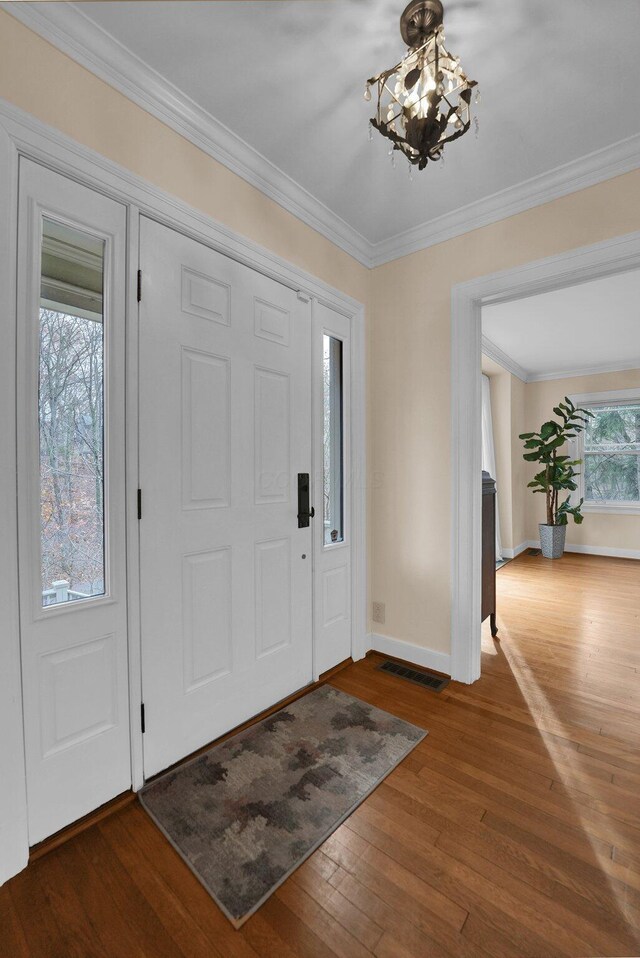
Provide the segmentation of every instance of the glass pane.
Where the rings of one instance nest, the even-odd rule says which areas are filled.
[[[324,334],[323,343],[324,427],[323,495],[324,545],[344,541],[343,424],[342,420],[343,392],[342,372],[343,352],[343,341]]]
[[[640,403],[598,405],[590,408],[594,416],[589,421],[585,432],[584,445],[585,452],[616,452],[629,451],[640,452]]]
[[[610,454],[600,454],[586,453],[584,462],[585,482],[585,501],[607,501],[636,502],[640,500],[640,455]]]
[[[41,271],[39,378],[39,420],[42,607],[46,607],[105,594],[104,504],[104,351],[103,294],[104,240],[44,218]]]

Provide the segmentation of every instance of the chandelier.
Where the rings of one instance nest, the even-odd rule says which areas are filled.
[[[400,18],[401,35],[409,49],[399,64],[367,80],[364,97],[371,101],[371,88],[375,87],[377,94],[377,111],[370,124],[393,143],[389,154],[398,149],[421,170],[431,161],[442,159],[445,144],[461,137],[469,130],[472,121],[471,110],[472,89],[477,86],[476,81],[469,80],[460,65],[460,58],[450,54],[446,48],[443,27],[443,7],[440,0],[411,0]],[[475,118],[476,134],[479,129]],[[479,103],[479,90],[475,101]]]

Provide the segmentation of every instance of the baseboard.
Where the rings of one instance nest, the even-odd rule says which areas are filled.
[[[640,560],[640,550],[634,550],[595,546],[576,544],[565,544],[565,552],[611,557]],[[526,545],[527,547],[540,549],[540,542],[536,540],[530,540]]]
[[[380,634],[370,633],[368,638],[369,650],[402,659],[416,666],[430,669],[451,676],[451,654],[443,653],[438,651],[417,646],[411,643]]]
[[[502,558],[507,559],[513,559],[518,556],[528,548],[530,547],[530,543],[528,541],[524,541],[514,548],[502,548]]]

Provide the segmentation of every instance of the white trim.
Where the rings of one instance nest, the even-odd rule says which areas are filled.
[[[140,692],[140,644],[138,591],[137,454],[137,416],[128,413],[134,409],[137,390],[137,308],[136,285],[138,262],[137,223],[144,214],[320,302],[350,319],[352,328],[352,468],[361,481],[356,484],[352,518],[354,592],[352,654],[355,660],[365,654],[367,602],[366,511],[366,455],[365,312],[361,303],[162,190],[0,98],[0,229],[4,229],[6,255],[0,259],[0,301],[5,304],[0,316],[9,320],[3,341],[7,347],[0,354],[0,393],[5,414],[0,422],[3,453],[0,462],[2,528],[9,533],[0,539],[0,580],[4,584],[0,605],[8,640],[0,644],[0,722],[5,731],[0,738],[0,765],[3,770],[3,788],[0,792],[0,884],[26,866],[28,858],[18,618],[15,423],[15,352],[16,294],[17,170],[19,154],[30,158],[125,204],[128,208],[129,238],[127,290],[128,359],[127,378],[127,584],[129,600],[129,652],[133,788],[142,782],[142,738],[139,720]]]
[[[480,676],[481,648],[480,591],[481,567],[480,425],[481,357],[481,306],[490,302],[506,302],[640,267],[640,231],[586,247],[570,250],[558,255],[453,286],[451,298],[452,374],[452,607],[451,652],[452,676],[460,681],[473,682]]]
[[[92,21],[78,8],[66,3],[31,3],[1,2],[0,7],[149,113],[235,173],[367,267],[375,267],[628,172],[640,168],[640,134],[637,134],[376,243],[370,241],[324,204]]]
[[[144,783],[143,742],[141,727],[142,679],[142,662],[140,592],[140,548],[137,493],[139,485],[139,395],[138,382],[139,360],[139,304],[137,300],[137,273],[139,266],[139,226],[140,212],[137,206],[130,204],[127,211],[126,339],[125,374],[126,446],[125,459],[127,496],[126,501],[127,606],[130,732],[132,790],[137,791]]]
[[[45,8],[29,3],[2,2],[0,6],[25,25],[132,101],[216,160],[367,267],[371,267],[371,244],[365,237],[266,158],[91,20],[80,10],[67,3],[50,3]]]
[[[536,176],[375,244],[373,248],[372,263],[374,267],[432,246],[515,215],[636,169],[640,166],[640,133]]]
[[[585,554],[606,557],[640,560],[640,550],[634,550],[611,547],[605,547],[566,543],[564,551],[570,553]],[[540,542],[537,540],[530,540],[526,545],[531,548],[540,549]]]
[[[593,500],[583,502],[581,512],[591,514],[607,514],[630,515],[640,515],[640,502],[618,501],[597,501]]]
[[[620,403],[630,402],[640,400],[640,385],[632,388],[608,390],[597,392],[570,394],[569,398],[578,406],[585,404],[595,404]]]
[[[352,657],[355,662],[364,657],[367,650],[368,598],[367,515],[367,469],[366,414],[367,381],[366,368],[366,337],[364,305],[352,315],[351,324],[351,517],[352,633]]]
[[[595,365],[589,367],[575,368],[558,372],[539,374],[528,374],[525,382],[529,383],[554,380],[609,373],[628,370],[640,369],[640,356],[631,360],[627,360],[614,363]]]
[[[516,377],[525,383],[529,381],[527,371],[505,353],[483,334],[482,337],[482,353]]]
[[[385,635],[370,632],[368,639],[369,649],[378,653],[399,658],[419,667],[431,669],[451,676],[451,658],[449,654],[423,647]]]
[[[0,328],[3,346],[0,352],[0,407],[3,411],[0,422],[0,527],[3,531],[0,537],[0,615],[2,639],[0,645],[0,767],[2,771],[2,786],[0,790],[0,884],[26,867],[28,860],[28,840],[19,629],[17,554],[17,523],[16,384],[16,264],[18,157],[9,136],[0,124],[0,236],[3,254],[0,258]]]
[[[524,541],[514,548],[502,548],[502,555],[504,559],[514,559],[526,550],[530,545],[528,541]]]
[[[640,369],[640,357],[615,363],[596,365],[548,373],[530,373],[483,334],[482,339],[482,353],[526,384],[531,383],[600,374],[629,370]]]

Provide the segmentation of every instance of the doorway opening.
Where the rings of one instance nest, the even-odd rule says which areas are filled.
[[[501,307],[536,296],[564,290],[640,269],[640,234],[632,234],[545,260],[462,284],[454,288],[452,296],[452,341],[453,379],[452,383],[453,473],[453,562],[452,665],[454,677],[467,682],[475,681],[481,673],[481,624],[482,555],[481,528],[482,497],[480,480],[482,455],[481,397],[482,393],[482,315],[485,308]],[[495,363],[500,356],[495,350],[489,358]],[[629,548],[629,558],[637,550]],[[507,564],[502,574],[507,575],[509,568]],[[519,540],[512,549],[522,544]]]

